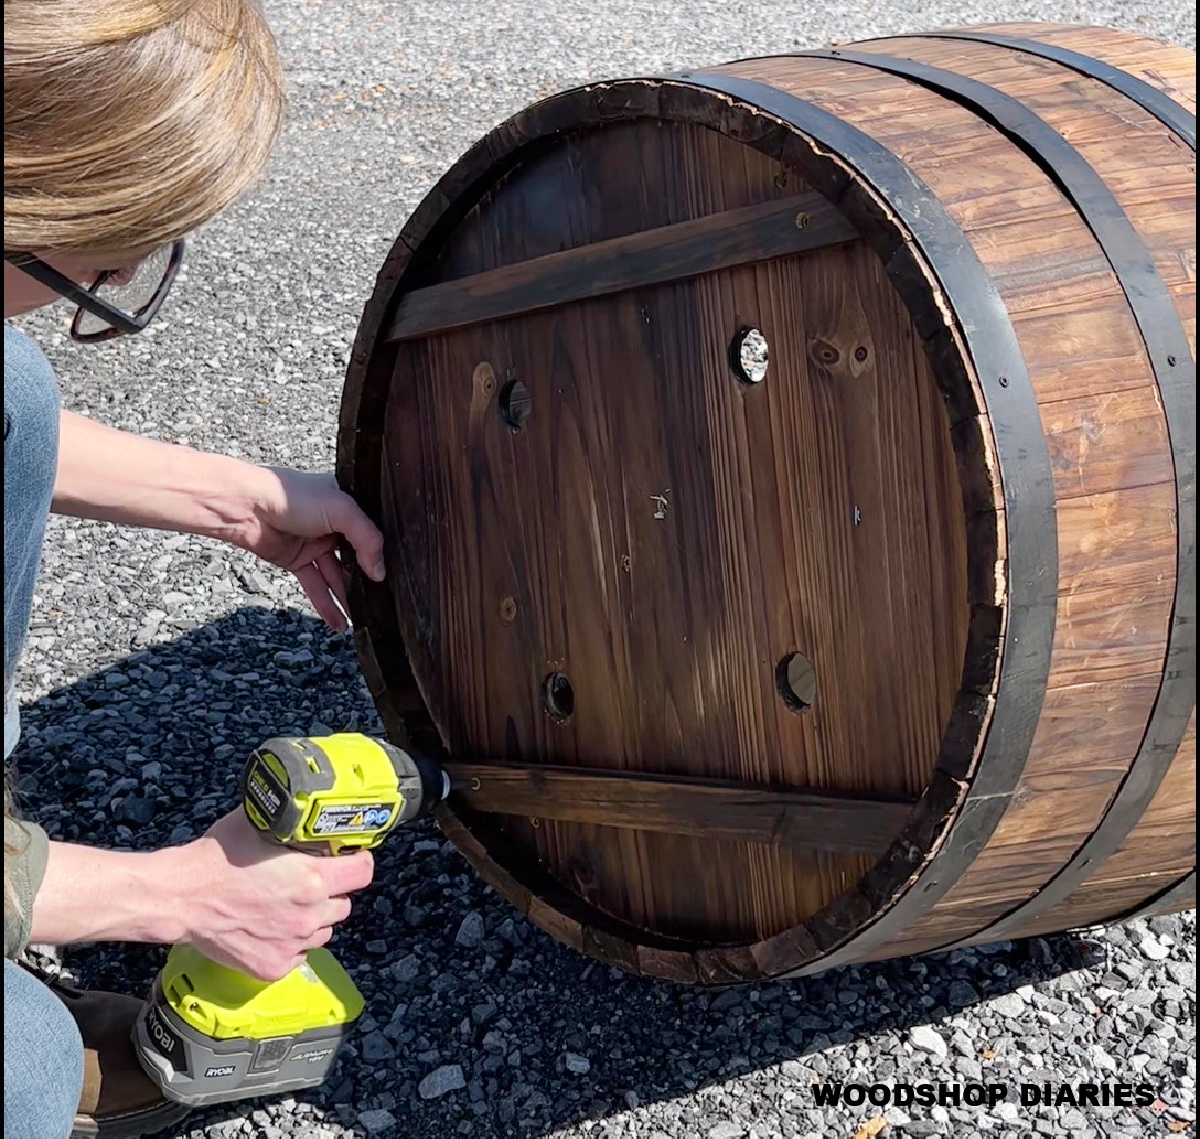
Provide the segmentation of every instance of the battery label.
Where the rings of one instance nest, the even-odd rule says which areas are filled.
[[[258,808],[269,818],[274,819],[280,810],[281,802],[279,794],[264,775],[261,768],[257,766],[248,775],[246,784],[248,793]]]
[[[376,803],[322,806],[312,826],[314,833],[322,835],[353,834],[376,831],[384,827],[390,819],[392,809],[389,804]]]

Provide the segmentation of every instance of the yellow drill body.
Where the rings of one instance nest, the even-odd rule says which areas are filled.
[[[309,952],[306,963],[278,982],[265,983],[211,961],[188,945],[173,947],[133,1033],[141,1065],[169,1099],[199,1105],[298,1089],[322,1082],[334,1060],[339,1043],[363,1010],[364,1002],[350,977],[324,948]],[[423,816],[449,793],[449,778],[434,763],[358,733],[343,733],[325,737],[275,738],[254,751],[241,773],[240,788],[247,818],[266,840],[319,856],[377,847],[394,827]]]

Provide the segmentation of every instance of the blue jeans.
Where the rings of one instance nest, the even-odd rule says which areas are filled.
[[[35,343],[7,325],[4,330],[4,671],[5,693],[4,756],[7,760],[19,737],[14,678],[28,627],[57,466],[59,395],[51,366]],[[4,960],[4,1139],[67,1139],[72,1129],[83,1081],[83,1045],[75,1021],[61,1000],[31,974]]]
[[[13,684],[21,651],[28,629],[45,530],[51,503],[57,464],[60,400],[53,369],[37,345],[25,335],[6,325],[4,329],[4,585],[4,756],[7,760],[19,737],[19,719]]]
[[[83,1045],[76,1023],[63,1002],[43,984],[9,960],[4,960],[4,1139],[68,1139],[72,1130],[83,1086]]]

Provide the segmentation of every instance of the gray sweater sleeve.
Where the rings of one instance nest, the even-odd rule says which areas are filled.
[[[48,854],[48,837],[43,829],[34,824],[5,817],[5,876],[11,881],[12,889],[20,909],[16,912],[6,898],[4,909],[4,956],[11,959],[19,956],[29,942],[32,920],[33,902],[45,874]],[[15,848],[15,853],[9,854],[9,847]]]

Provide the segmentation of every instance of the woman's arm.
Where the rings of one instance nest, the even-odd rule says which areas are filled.
[[[59,842],[50,842],[45,875],[33,905],[31,939],[33,943],[63,945],[80,942],[119,941],[170,943],[183,938],[185,923],[181,918],[178,891],[189,879],[174,848],[148,853],[115,851]]]
[[[201,452],[182,445],[161,442],[112,428],[71,411],[61,412],[59,454],[52,509],[57,513],[127,525],[195,533],[237,543],[248,525],[254,502],[269,491],[268,480],[275,476],[267,469],[225,456]]]
[[[59,513],[129,525],[194,533],[227,541],[295,574],[322,618],[336,630],[344,629],[347,606],[343,566],[336,553],[340,536],[349,541],[364,572],[377,582],[384,578],[383,535],[331,476],[266,467],[120,431],[71,412],[61,412],[59,454],[52,509]]]

